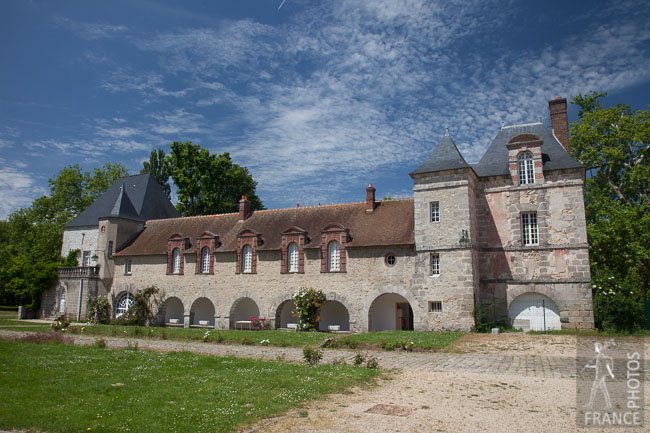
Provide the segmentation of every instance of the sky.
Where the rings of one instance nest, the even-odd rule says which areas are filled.
[[[108,162],[121,162],[135,175],[154,148],[168,151],[172,141],[193,141],[215,153],[229,152],[234,162],[247,168],[258,183],[257,193],[268,209],[287,207],[363,201],[367,184],[375,185],[378,197],[412,197],[412,179],[407,175],[421,164],[444,135],[446,127],[468,163],[477,162],[502,125],[542,121],[549,126],[548,101],[559,96],[569,99],[593,90],[609,92],[604,104],[628,103],[635,109],[647,109],[650,102],[650,9],[644,1],[519,1],[345,0],[173,1],[151,0],[76,1],[0,0],[0,219],[49,192],[48,180],[67,165],[78,164],[89,171]],[[569,122],[575,121],[577,108],[569,104]]]

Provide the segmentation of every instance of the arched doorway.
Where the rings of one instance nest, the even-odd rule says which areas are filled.
[[[372,303],[369,309],[368,316],[369,331],[400,330],[413,330],[413,313],[412,308],[408,301],[401,295],[394,293],[386,293],[377,297]]]
[[[210,300],[204,297],[196,299],[192,305],[190,312],[190,326],[207,326],[214,327],[215,324],[214,319],[215,314],[215,310],[214,306]]]
[[[66,292],[65,287],[61,287],[59,299],[59,312],[60,316],[65,314],[65,310]]]
[[[292,300],[286,300],[279,305],[276,311],[275,324],[276,329],[284,328],[288,328],[289,323],[298,324],[298,317],[293,312],[296,308],[295,302]]]
[[[164,325],[183,325],[184,321],[184,308],[182,303],[180,299],[176,297],[169,297],[162,305],[160,311],[160,319],[162,319]]]
[[[526,331],[529,330],[539,331],[550,330],[561,330],[560,311],[555,302],[548,297],[538,293],[524,293],[513,300],[509,309],[509,318],[511,323],[514,328],[520,328]]]
[[[231,308],[230,313],[230,329],[235,329],[235,322],[240,321],[249,321],[253,317],[259,317],[260,313],[259,308],[255,302],[251,298],[243,297],[245,298],[240,298],[234,302]]]
[[[347,309],[341,302],[330,300],[324,303],[321,308],[320,312],[319,331],[329,331],[331,326],[338,326],[340,331],[350,331],[349,322],[349,314]]]

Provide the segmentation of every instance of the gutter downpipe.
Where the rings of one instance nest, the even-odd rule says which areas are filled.
[[[83,279],[80,279],[80,285],[78,302],[77,315],[76,320],[78,321],[80,320],[81,304],[83,293]]]

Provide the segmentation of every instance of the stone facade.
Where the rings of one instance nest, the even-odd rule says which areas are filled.
[[[161,289],[157,321],[162,325],[227,329],[250,327],[251,316],[268,318],[279,328],[291,328],[295,323],[292,296],[301,286],[322,289],[328,299],[321,312],[320,329],[359,332],[398,329],[431,330],[470,330],[478,320],[490,323],[508,323],[528,329],[593,328],[593,311],[583,196],[584,169],[567,154],[568,136],[563,136],[566,120],[565,99],[550,102],[554,135],[542,123],[503,127],[479,164],[467,165],[450,137],[445,136],[426,161],[410,175],[414,181],[414,198],[375,202],[375,188],[367,186],[366,202],[252,212],[248,200],[242,196],[239,213],[222,215],[144,221],[117,215],[99,219],[97,280],[114,306],[123,305],[136,291],[154,285]],[[180,251],[181,263],[177,270],[172,264],[175,249]]]

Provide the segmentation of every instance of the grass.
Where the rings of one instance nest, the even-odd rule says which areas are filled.
[[[383,349],[388,350],[405,349],[441,350],[466,334],[459,332],[405,331],[388,331],[346,335],[317,332],[292,332],[273,330],[260,331],[218,330],[211,329],[206,341],[218,343],[251,344],[259,345],[264,340],[268,340],[267,345],[285,347],[301,347],[318,345],[329,337],[334,339],[327,347],[333,348],[370,349]],[[85,326],[70,326],[66,332],[76,334],[137,338],[150,338],[186,341],[203,341],[207,330],[195,328],[177,328],[147,327],[112,325],[87,325]],[[0,329],[44,332],[52,329],[49,325],[34,325],[34,327],[9,327],[19,323],[0,320]]]
[[[622,332],[599,330],[595,329],[591,330],[585,329],[565,329],[561,330],[535,331],[527,332],[532,335],[542,335],[546,334],[551,335],[566,335],[589,336],[650,336],[650,330],[646,330],[640,329],[633,332]]]
[[[366,383],[378,374],[377,370],[342,366],[313,366],[242,359],[209,357],[183,352],[165,354],[133,350],[111,350],[94,347],[79,347],[60,344],[0,341],[0,429],[33,429],[51,432],[107,431],[114,432],[159,432],[164,431],[187,432],[226,432],[236,430],[265,418],[279,415],[309,400],[356,385]]]

